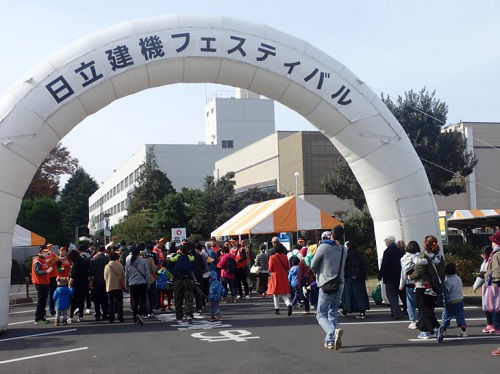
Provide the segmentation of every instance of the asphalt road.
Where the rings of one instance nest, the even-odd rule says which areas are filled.
[[[488,337],[480,332],[486,321],[479,306],[467,305],[466,310],[470,337],[464,339],[455,337],[459,330],[455,327],[449,329],[449,337],[439,345],[435,340],[421,341],[416,339],[416,331],[407,329],[408,321],[391,321],[388,307],[373,305],[365,320],[342,316],[341,323],[344,333],[342,349],[337,351],[323,349],[323,332],[312,315],[303,314],[301,310],[288,317],[283,306],[281,315],[274,315],[271,298],[252,297],[252,299],[222,306],[223,322],[210,323],[208,314],[198,315],[193,325],[175,323],[173,313],[160,314],[140,327],[131,323],[131,315],[127,311],[125,323],[111,325],[106,322],[94,322],[92,316],[85,316],[85,321],[61,327],[52,325],[35,326],[33,322],[35,304],[21,304],[10,307],[9,329],[0,336],[0,373],[135,373],[139,372],[196,373],[278,373],[291,372],[326,373],[430,373],[457,372],[500,373],[500,358],[491,356],[490,352],[500,344],[500,337]]]

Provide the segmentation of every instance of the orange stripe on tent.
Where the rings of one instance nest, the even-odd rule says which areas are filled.
[[[296,200],[294,195],[293,198],[289,199],[286,203],[274,211],[273,215],[274,227],[274,232],[297,231],[297,217]]]
[[[269,206],[276,202],[276,199],[257,204],[254,208],[249,211],[245,217],[239,220],[229,227],[224,230],[230,235],[247,234],[251,228],[249,224],[253,221],[267,209],[269,208]],[[262,219],[266,218],[266,216],[263,216]]]
[[[456,212],[455,210],[456,217],[460,219],[465,217],[457,210]]]
[[[482,210],[469,210],[470,213],[475,217],[485,217],[485,215]]]
[[[339,225],[343,226],[342,222],[335,219],[329,215],[325,212],[321,210],[321,228],[324,229],[331,229],[336,226]]]
[[[45,238],[42,237],[32,232],[31,233],[31,245],[34,246],[41,246],[45,244]]]

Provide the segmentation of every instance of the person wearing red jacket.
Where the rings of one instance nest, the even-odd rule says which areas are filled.
[[[59,260],[57,263],[57,267],[58,277],[64,277],[69,278],[70,270],[71,270],[71,266],[70,262],[67,257],[67,248],[62,246],[59,250]]]
[[[31,275],[33,284],[34,284],[37,291],[37,305],[35,315],[35,324],[46,324],[50,322],[45,319],[45,310],[49,293],[50,280],[49,275],[52,272],[53,268],[48,265],[45,259],[46,254],[43,247],[41,247],[38,255],[33,258]]]
[[[225,301],[227,297],[227,285],[229,284],[230,289],[232,297],[232,301],[235,302],[236,301],[235,278],[237,269],[236,264],[236,257],[230,253],[229,247],[225,246],[222,250],[223,254],[218,263],[217,268],[221,269],[221,283],[223,287],[223,296],[222,301]]]

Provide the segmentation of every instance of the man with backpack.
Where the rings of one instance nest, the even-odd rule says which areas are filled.
[[[236,302],[235,278],[237,270],[236,257],[230,251],[229,247],[225,247],[221,250],[223,251],[223,255],[220,259],[217,265],[217,268],[221,269],[221,283],[223,287],[223,296],[222,301],[226,301],[227,297],[227,287],[228,283],[231,291],[232,302]]]
[[[173,265],[174,287],[174,301],[177,321],[182,321],[184,316],[186,317],[188,322],[192,324],[193,314],[193,283],[196,282],[193,271],[193,266],[194,256],[189,255],[191,249],[189,244],[184,243],[181,248],[180,252],[171,257],[170,261]]]

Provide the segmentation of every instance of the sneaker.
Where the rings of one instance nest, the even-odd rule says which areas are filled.
[[[279,309],[275,309],[275,314],[279,315],[280,314],[280,310]]]
[[[215,322],[218,320],[215,318],[216,317],[212,318],[208,321],[211,322]]]
[[[79,308],[77,308],[74,310],[74,314],[72,315],[77,315],[79,312]]]
[[[84,320],[84,318],[83,317],[79,317],[78,320],[78,322],[83,322]]]
[[[49,323],[51,323],[47,320],[41,319],[43,320],[35,320],[35,324],[38,325],[44,325]]]
[[[430,339],[431,337],[431,335],[427,332],[420,332],[417,336],[418,339]]]
[[[203,309],[197,309],[197,313],[201,314],[202,312],[203,314]]]
[[[340,313],[342,317],[347,317],[348,315],[348,313],[342,310]]]
[[[330,342],[326,343],[324,343],[324,348],[332,350],[333,348],[334,350],[334,343]]]
[[[341,344],[341,339],[343,334],[343,330],[341,329],[336,329],[335,332],[334,349],[334,350],[338,350],[341,348],[342,342]]]
[[[216,314],[216,319],[219,320],[221,320],[221,314],[219,313]]]
[[[92,312],[91,311],[88,307],[86,310],[85,308],[84,314],[88,315]]]
[[[482,329],[482,332],[485,333],[490,333],[490,332],[495,330],[493,325],[489,324],[487,324],[485,328]]]
[[[413,330],[416,329],[417,329],[417,323],[414,321],[412,321],[408,326],[408,328]]]
[[[227,303],[227,298],[226,297],[222,297],[221,302],[225,303],[226,301]]]
[[[246,295],[245,297],[246,299],[250,299],[252,297],[250,295]]]
[[[71,318],[69,318],[66,322],[65,324],[72,324],[73,323],[73,319]]]
[[[64,319],[63,321],[63,325],[67,325],[68,324],[68,320]]]
[[[237,299],[241,299],[243,297],[239,295],[236,296]]]
[[[500,329],[497,330],[493,329],[495,330],[490,330],[492,331],[488,334],[493,335],[500,335]]]
[[[492,356],[500,356],[500,347],[498,348],[490,354],[494,355]]]
[[[193,321],[191,317],[188,317],[187,321],[189,324],[193,324]]]
[[[265,293],[267,292],[264,292],[261,294],[262,298],[265,298],[267,294]]]
[[[444,337],[444,331],[445,331],[443,326],[440,326],[435,335],[436,335],[437,342],[440,343],[443,341]]]
[[[288,316],[291,316],[292,315],[292,311],[293,309],[292,305],[289,305],[288,308]]]
[[[458,336],[464,338],[469,337],[469,335],[466,331],[462,331],[460,332],[459,332]]]
[[[356,315],[356,318],[359,319],[365,319],[366,317],[365,313],[360,313]]]
[[[55,320],[54,323],[55,326],[60,326],[61,324],[61,322],[57,320]]]

